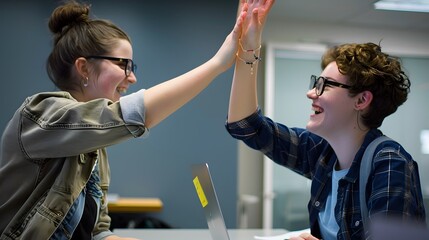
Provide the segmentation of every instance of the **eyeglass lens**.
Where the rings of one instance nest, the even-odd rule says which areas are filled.
[[[310,90],[314,88],[315,88],[316,94],[319,96],[323,93],[325,80],[323,77],[318,77],[314,75],[311,75],[310,82]]]
[[[128,76],[132,73],[130,72],[134,72],[135,74],[136,66],[133,61],[134,60],[128,59],[127,62],[126,69],[125,67],[125,72],[126,76]]]
[[[127,77],[133,72],[135,73],[137,66],[138,65],[134,64],[133,60],[129,59],[112,57],[106,56],[89,56],[85,58],[102,59],[106,59],[112,61],[118,61],[122,63],[125,63],[125,67],[124,70],[125,74]],[[120,66],[123,67],[124,65]]]
[[[317,77],[316,84],[316,94],[320,96],[322,94],[324,87],[324,82],[325,84],[324,78],[320,77],[318,79]]]
[[[315,88],[317,96],[318,94],[319,96],[320,91],[323,86],[323,79],[316,77],[318,76],[312,75],[311,76],[310,80],[310,84],[309,88],[310,90]]]

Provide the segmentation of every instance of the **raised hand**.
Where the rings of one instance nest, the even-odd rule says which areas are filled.
[[[240,9],[244,9],[247,13],[242,25],[242,31],[241,42],[242,48],[246,50],[251,49],[256,49],[260,46],[262,33],[267,17],[275,1],[276,0],[240,0]]]
[[[238,50],[238,44],[243,28],[243,22],[247,15],[247,8],[241,8],[234,27],[232,31],[226,38],[224,42],[216,54],[213,59],[216,59],[219,64],[223,67],[222,71],[224,71],[231,67],[235,59],[235,56]]]

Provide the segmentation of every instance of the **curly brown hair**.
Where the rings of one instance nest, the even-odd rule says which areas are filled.
[[[92,55],[101,55],[108,54],[116,45],[119,39],[123,39],[131,42],[130,38],[125,32],[108,20],[96,19],[89,18],[90,9],[89,5],[78,3],[77,1],[71,0],[56,8],[51,15],[49,22],[49,28],[53,35],[53,49],[47,60],[47,72],[52,82],[61,90],[70,90],[80,86],[72,70],[75,60],[80,57],[84,57]]]
[[[373,99],[368,111],[362,117],[363,123],[370,128],[376,128],[380,127],[385,117],[395,112],[399,106],[403,104],[407,99],[411,83],[408,77],[404,72],[402,68],[400,58],[391,56],[381,51],[381,47],[378,44],[370,43],[357,44],[356,43],[339,45],[331,48],[322,56],[321,66],[323,70],[329,63],[335,61],[338,67],[340,73],[349,77],[348,84],[352,87],[348,90],[351,96],[355,96],[359,93],[368,90],[373,94]]]

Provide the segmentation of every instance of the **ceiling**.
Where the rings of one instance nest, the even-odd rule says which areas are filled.
[[[380,10],[375,10],[373,4],[377,0],[276,0],[269,17],[288,21],[295,21],[312,22],[332,24],[349,25],[360,27],[369,27],[401,29],[415,31],[429,31],[429,13],[422,13],[404,12]]]

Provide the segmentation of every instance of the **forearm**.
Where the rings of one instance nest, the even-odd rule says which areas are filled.
[[[240,59],[237,58],[235,68],[233,80],[230,97],[228,117],[228,122],[235,122],[240,120],[250,115],[256,111],[258,105],[257,92],[257,77],[259,61],[257,61],[251,65],[246,63]],[[249,57],[247,53],[246,56],[244,55],[240,58],[244,59],[244,57]]]
[[[177,110],[196,96],[210,84],[214,78],[231,67],[235,58],[234,58],[237,51],[238,39],[241,34],[242,22],[247,13],[245,8],[237,19],[236,23],[232,32],[228,35],[218,51],[213,58],[196,68],[178,77],[155,86],[145,91],[144,101],[146,111],[145,118],[146,127],[149,128],[156,125],[175,111]]]
[[[242,0],[240,3],[240,8],[246,9],[247,12],[246,17],[243,23],[243,29],[239,44],[240,45],[236,60],[236,64],[230,98],[230,102],[228,116],[228,122],[233,122],[238,121],[254,113],[258,106],[257,91],[257,72],[260,61],[261,36],[266,17],[274,2],[273,0],[259,1],[250,1]]]
[[[156,125],[171,114],[177,110],[196,96],[212,82],[214,78],[224,71],[221,65],[213,58],[196,68],[182,75],[170,80],[157,85],[145,91],[145,96],[146,120],[145,122],[147,127],[150,128]]]

